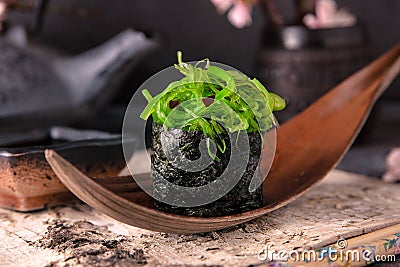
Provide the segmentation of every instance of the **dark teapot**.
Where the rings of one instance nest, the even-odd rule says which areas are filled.
[[[41,49],[32,48],[24,42],[9,40],[14,38],[0,37],[0,131],[19,128],[25,128],[52,123],[58,124],[62,121],[78,117],[93,111],[111,97],[119,87],[124,79],[143,56],[158,46],[158,42],[148,38],[142,33],[130,29],[122,32],[104,44],[80,55],[72,57],[62,57]],[[21,28],[18,34],[21,35]]]

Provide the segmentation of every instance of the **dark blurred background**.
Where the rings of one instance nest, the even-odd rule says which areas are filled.
[[[84,51],[101,43],[128,27],[143,31],[148,34],[158,34],[164,43],[163,47],[146,58],[142,62],[132,75],[132,81],[126,85],[130,92],[134,91],[138,83],[142,82],[157,71],[176,62],[176,50],[182,50],[187,60],[194,60],[208,57],[214,61],[225,63],[241,70],[251,76],[257,76],[256,68],[257,56],[262,46],[263,34],[271,25],[270,19],[265,17],[257,5],[254,11],[252,26],[242,29],[237,29],[232,26],[224,15],[219,15],[209,0],[171,0],[167,1],[151,0],[138,0],[134,1],[124,0],[113,1],[99,0],[52,0],[49,4],[49,8],[42,31],[36,40],[66,53],[75,54]],[[398,17],[400,10],[400,1],[394,0],[358,0],[346,1],[337,1],[340,6],[345,7],[357,16],[361,26],[365,28],[369,40],[372,47],[372,55],[377,56],[398,42],[400,38],[400,23]],[[288,21],[292,21],[294,14],[294,1],[286,0],[276,1]],[[10,23],[30,23],[32,14],[28,12],[15,11],[10,13]],[[393,86],[388,94],[400,98],[400,91]]]
[[[265,80],[265,77],[260,77],[265,66],[260,66],[260,55],[262,51],[269,51],[268,43],[273,43],[275,36],[269,34],[273,27],[271,20],[262,10],[260,6],[255,6],[252,25],[243,29],[236,29],[230,24],[225,15],[218,14],[214,6],[207,0],[138,0],[134,1],[126,0],[111,1],[101,0],[52,0],[48,6],[42,30],[32,41],[35,45],[49,47],[70,55],[77,54],[102,43],[126,28],[133,28],[144,32],[148,36],[161,40],[162,46],[143,59],[136,67],[122,87],[116,92],[111,104],[100,110],[101,123],[92,119],[81,123],[87,127],[99,128],[110,131],[120,131],[124,108],[139,85],[156,72],[175,63],[177,50],[183,51],[184,60],[190,61],[206,58],[233,66],[252,77],[258,77]],[[356,145],[340,165],[345,169],[379,176],[385,170],[384,157],[392,146],[399,145],[400,127],[400,84],[398,78],[375,108]],[[339,0],[339,7],[345,7],[358,18],[358,31],[362,33],[364,38],[361,47],[368,49],[363,60],[369,61],[399,42],[400,32],[400,0],[355,0],[349,1]],[[10,10],[8,21],[10,25],[20,24],[27,25],[32,21],[32,12],[21,10]],[[282,0],[275,1],[289,25],[295,19],[295,1]],[[264,81],[271,91],[279,91],[279,89]],[[353,37],[344,34],[343,39]],[[340,48],[330,48],[334,51]],[[359,51],[355,46],[354,51]]]

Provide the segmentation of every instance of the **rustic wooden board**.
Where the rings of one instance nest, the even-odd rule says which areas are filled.
[[[218,265],[241,266],[261,263],[257,257],[258,252],[266,246],[271,246],[277,250],[317,248],[336,242],[340,238],[349,238],[371,232],[400,223],[400,212],[398,208],[400,201],[400,184],[385,184],[376,179],[334,170],[322,182],[296,201],[268,215],[231,229],[199,235],[183,235],[165,234],[148,231],[122,224],[94,210],[86,205],[78,203],[31,213],[21,213],[0,209],[0,266],[44,266],[48,264],[54,266],[85,264],[106,266],[110,264],[122,266],[146,263],[150,266],[159,265]],[[86,220],[92,223],[81,222]]]

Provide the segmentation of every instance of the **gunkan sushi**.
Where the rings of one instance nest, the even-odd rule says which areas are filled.
[[[148,90],[141,91],[148,102],[140,117],[145,120],[152,118],[151,174],[153,182],[153,194],[155,207],[162,211],[183,215],[208,217],[229,215],[258,208],[264,204],[261,186],[249,191],[251,180],[262,180],[259,165],[263,143],[263,133],[276,126],[276,122],[271,112],[285,108],[285,101],[277,95],[268,91],[258,80],[249,78],[237,70],[226,70],[218,66],[212,65],[208,59],[192,64],[182,62],[182,54],[178,51],[178,63],[174,66],[185,77],[169,84],[164,91],[153,97]],[[190,194],[183,199],[178,188],[190,189]],[[240,175],[231,187],[231,177]],[[203,166],[199,159],[208,159],[207,164]],[[229,164],[234,157],[239,164]],[[223,195],[219,193],[227,185]],[[216,183],[224,176],[223,182]],[[203,201],[210,197],[213,201]],[[239,165],[242,170],[235,169]],[[229,174],[229,169],[233,169]]]

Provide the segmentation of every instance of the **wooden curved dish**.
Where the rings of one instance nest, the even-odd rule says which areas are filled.
[[[280,127],[277,132],[277,150],[271,170],[265,180],[263,186],[264,195],[268,202],[264,207],[247,212],[229,216],[205,218],[181,216],[162,212],[154,209],[152,205],[152,199],[140,189],[131,177],[105,178],[96,181],[84,175],[71,164],[51,150],[46,150],[46,157],[49,163],[66,187],[82,200],[96,209],[118,220],[131,225],[151,230],[175,233],[194,233],[212,231],[236,225],[264,215],[296,199],[324,177],[341,159],[359,132],[376,100],[386,89],[400,71],[400,44],[337,86],[300,114]],[[261,172],[266,174],[267,166],[261,162]]]

